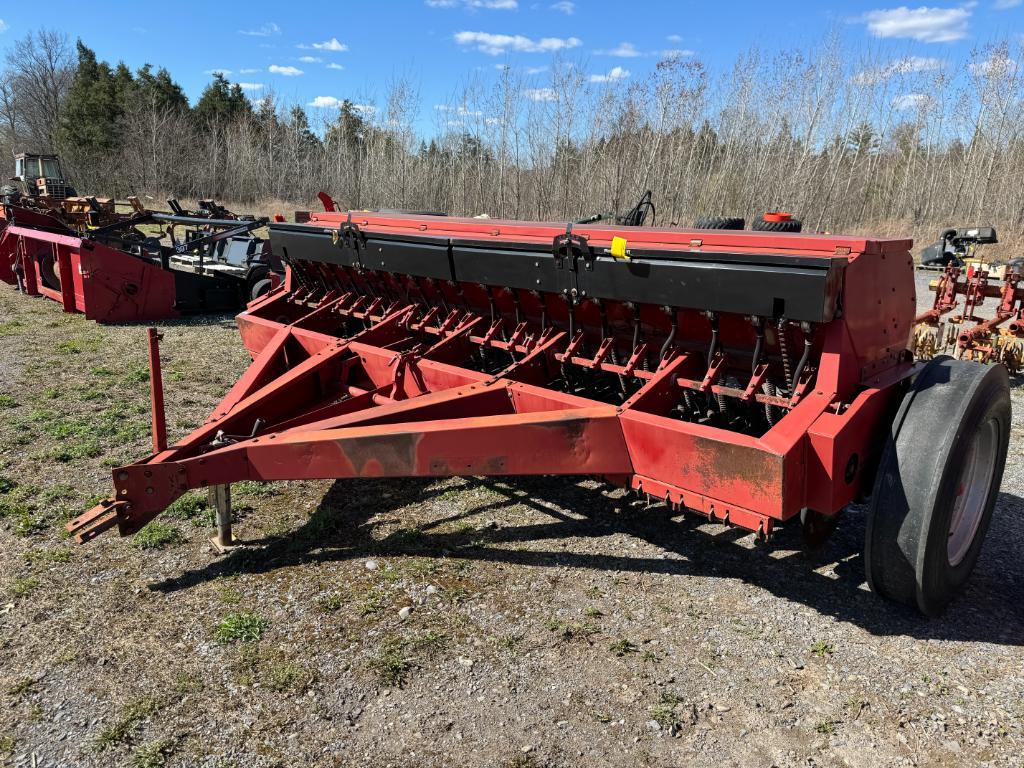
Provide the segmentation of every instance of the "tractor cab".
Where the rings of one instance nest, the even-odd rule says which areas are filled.
[[[57,201],[61,201],[76,195],[74,188],[69,184],[64,176],[59,155],[20,153],[15,155],[15,176],[10,180],[20,182],[22,194],[35,198],[47,198]]]

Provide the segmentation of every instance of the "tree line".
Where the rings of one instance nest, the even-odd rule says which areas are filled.
[[[735,214],[751,216],[765,210],[790,209],[817,230],[907,227],[916,231],[961,224],[993,224],[1018,233],[1024,228],[1024,63],[1020,43],[1001,42],[975,50],[966,62],[855,52],[839,37],[830,37],[809,51],[743,54],[728,71],[711,71],[697,56],[668,56],[648,76],[596,82],[578,62],[554,59],[540,77],[506,65],[490,78],[476,73],[454,87],[444,104],[423,105],[414,83],[400,78],[387,83],[375,105],[333,99],[328,110],[280,102],[272,92],[255,99],[217,73],[193,105],[165,68],[113,66],[59,33],[41,29],[11,46],[0,79],[0,141],[7,150],[59,151],[79,188],[96,194],[207,197],[254,205],[270,200],[306,205],[324,188],[346,207],[395,207],[508,217],[564,219],[628,209],[647,188],[653,190],[659,224],[688,224],[699,215]]]

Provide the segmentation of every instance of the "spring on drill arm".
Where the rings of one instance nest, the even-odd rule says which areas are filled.
[[[711,339],[707,356],[707,361],[709,370],[711,366],[719,345],[719,334],[718,315],[712,312],[708,314],[711,330]],[[727,406],[725,396],[720,393],[715,393],[714,400],[720,414],[725,417]]]
[[[787,391],[790,395],[793,390],[793,382],[790,362],[787,349],[786,336],[787,321],[781,317],[778,323],[778,342],[783,365],[784,377],[787,387]]]

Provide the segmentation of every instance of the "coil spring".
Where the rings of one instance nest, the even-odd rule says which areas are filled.
[[[793,387],[791,366],[789,358],[786,340],[786,320],[780,319],[778,326],[778,343],[782,360],[785,381],[787,388],[787,392],[792,392]]]

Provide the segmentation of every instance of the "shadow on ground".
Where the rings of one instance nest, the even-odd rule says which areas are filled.
[[[150,586],[156,591],[173,592],[226,575],[266,572],[293,565],[368,557],[406,556],[447,557],[530,566],[549,566],[718,578],[739,581],[879,635],[904,635],[924,639],[979,641],[1010,645],[1024,645],[1024,610],[1015,598],[1024,589],[1024,558],[1019,557],[1024,539],[1024,499],[1001,492],[982,556],[965,591],[941,618],[929,620],[868,593],[863,574],[864,513],[856,508],[849,510],[821,552],[803,553],[797,526],[784,526],[769,544],[751,548],[738,541],[753,535],[739,529],[710,525],[696,526],[703,519],[688,515],[673,519],[663,506],[653,506],[566,478],[504,479],[467,479],[466,485],[487,487],[503,498],[458,515],[437,519],[417,529],[412,536],[407,529],[376,539],[373,532],[378,526],[408,523],[394,513],[407,505],[423,503],[452,490],[425,479],[339,481],[332,486],[308,521],[291,535],[262,542],[262,548],[234,550],[227,558]],[[632,536],[664,549],[665,557],[572,551],[571,538],[600,538],[617,534]],[[549,517],[548,521],[504,527],[500,512],[516,505],[525,505]],[[455,532],[438,528],[463,518],[475,523],[496,519],[498,527]],[[537,548],[537,543],[559,540],[559,549]],[[517,547],[526,541],[533,544],[528,550]]]

